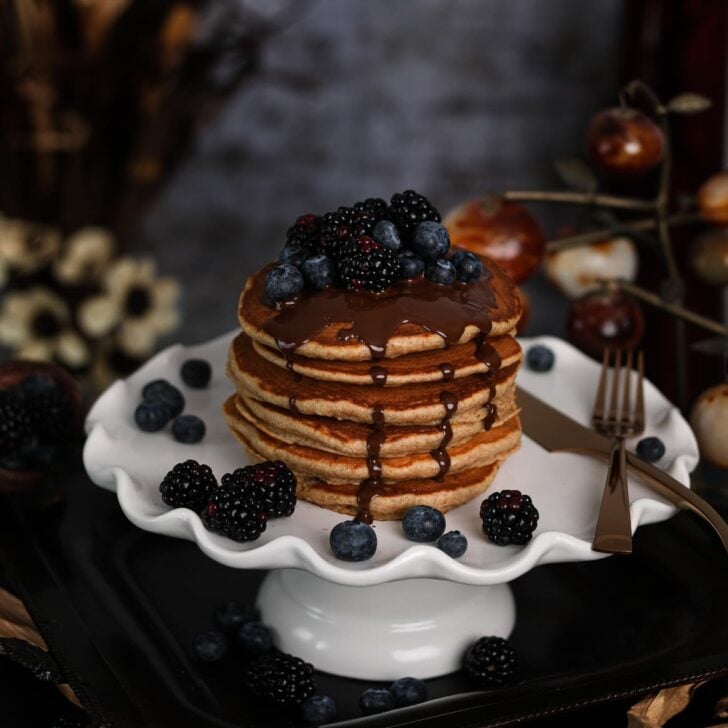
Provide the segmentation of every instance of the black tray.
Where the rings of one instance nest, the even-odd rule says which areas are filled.
[[[233,653],[221,665],[201,666],[192,661],[188,648],[195,634],[209,626],[214,605],[232,599],[252,602],[264,572],[228,569],[206,558],[193,543],[148,534],[132,526],[121,513],[114,495],[96,488],[79,469],[56,482],[66,495],[60,500],[46,494],[39,507],[37,498],[6,496],[0,506],[4,562],[2,568],[24,600],[88,711],[110,725],[190,728],[294,725],[295,717],[259,708],[241,689],[242,658]],[[475,692],[458,674],[428,681],[431,700],[420,706],[362,719],[357,704],[359,693],[372,684],[317,673],[318,690],[336,698],[340,720],[368,726],[486,726],[507,725],[588,705],[646,693],[659,687],[728,673],[728,643],[726,558],[717,542],[696,518],[682,514],[668,522],[639,529],[632,558],[610,558],[599,562],[538,567],[513,583],[518,617],[511,640],[521,659],[520,680],[507,688]]]

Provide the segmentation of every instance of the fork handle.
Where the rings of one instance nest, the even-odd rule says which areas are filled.
[[[596,527],[592,544],[592,550],[614,554],[632,554],[632,534],[627,481],[627,468],[625,447],[623,438],[617,436],[614,440],[609,458],[609,466]]]

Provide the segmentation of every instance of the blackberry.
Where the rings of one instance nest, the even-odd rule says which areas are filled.
[[[467,676],[479,685],[501,685],[509,681],[517,672],[517,656],[515,651],[505,639],[498,637],[491,636],[481,638],[468,649],[463,662],[463,668]]]
[[[492,494],[482,502],[480,510],[483,531],[490,541],[497,545],[524,544],[531,540],[532,535],[537,526],[539,514],[530,497],[516,490],[504,490]]]
[[[257,697],[274,704],[288,706],[302,703],[307,698],[315,693],[315,685],[313,679],[313,667],[299,658],[283,653],[274,653],[259,657],[250,663],[244,674],[244,681],[249,690]]]
[[[389,287],[401,277],[401,268],[398,256],[394,251],[383,247],[368,236],[362,236],[346,247],[345,254],[339,262],[339,277],[346,287],[356,289],[363,289],[373,292],[380,292]]]
[[[236,488],[242,491],[250,491],[257,494],[263,509],[269,518],[289,516],[294,512],[296,504],[296,477],[282,461],[266,461],[253,465],[238,469],[232,473],[224,475],[222,479],[223,486]]]
[[[321,218],[313,214],[307,214],[298,217],[295,223],[288,230],[286,234],[286,247],[299,247],[313,249],[317,248],[320,232]]]
[[[371,213],[347,207],[339,207],[337,211],[327,213],[323,216],[318,248],[318,252],[328,256],[337,261],[341,259],[347,250],[348,245],[362,236],[367,236],[371,235],[376,220]]]
[[[386,201],[380,198],[368,198],[363,201],[355,203],[354,209],[359,212],[364,212],[368,214],[373,218],[375,222],[385,218],[388,213],[388,205]]]
[[[220,533],[238,542],[246,542],[256,540],[266,529],[267,515],[263,508],[260,496],[257,491],[242,489],[227,475],[222,478],[222,484],[212,492],[200,515],[205,526],[210,530]]]
[[[190,459],[176,465],[166,474],[159,487],[161,496],[164,503],[174,508],[179,507],[189,508],[195,511],[200,511],[208,502],[211,491],[217,487],[217,481],[209,466],[200,464],[194,460]]]
[[[412,190],[407,190],[403,192],[393,195],[390,202],[389,217],[396,225],[404,239],[409,240],[413,235],[416,228],[421,222],[428,221],[441,222],[440,212],[423,196]]]
[[[30,420],[31,431],[42,442],[48,444],[63,444],[69,442],[73,437],[75,430],[74,416],[70,400],[53,379],[45,375],[37,374],[29,377],[21,384],[19,390]]]
[[[0,457],[5,465],[12,467],[22,467],[22,460],[32,440],[31,418],[23,400],[14,390],[0,391]]]

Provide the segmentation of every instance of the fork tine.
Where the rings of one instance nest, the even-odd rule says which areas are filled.
[[[636,398],[636,409],[634,419],[635,429],[635,433],[638,434],[644,430],[645,424],[644,386],[644,361],[643,350],[638,351],[638,378]]]
[[[598,388],[593,408],[592,421],[595,427],[604,422],[606,401],[606,389],[607,373],[609,368],[610,350],[605,348],[603,354],[603,359]]]
[[[624,379],[622,395],[622,408],[620,420],[620,434],[624,436],[632,431],[634,427],[634,416],[631,410],[631,398],[630,394],[631,386],[632,373],[633,353],[631,349],[627,351],[625,367],[623,375]]]
[[[618,424],[619,412],[619,397],[621,373],[621,366],[622,352],[618,348],[615,353],[615,358],[611,382],[610,400],[609,409],[607,417],[607,426],[616,434]]]

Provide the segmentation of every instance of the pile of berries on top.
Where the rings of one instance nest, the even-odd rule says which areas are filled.
[[[11,470],[43,469],[53,463],[65,450],[67,446],[77,435],[77,421],[71,401],[56,381],[46,374],[38,373],[30,375],[13,387],[0,391],[0,468]]]
[[[205,527],[239,542],[255,541],[266,529],[267,521],[272,518],[289,516],[294,512],[296,504],[296,478],[287,466],[280,461],[268,461],[236,469],[234,472],[223,475],[219,485],[210,467],[193,460],[188,460],[174,466],[167,474],[159,486],[161,496],[164,503],[175,508],[188,508],[198,513]]]
[[[309,214],[299,217],[287,233],[287,241],[279,257],[280,264],[268,271],[265,281],[265,294],[270,303],[276,304],[295,299],[304,289],[319,290],[334,286],[380,293],[401,279],[410,280],[424,276],[436,284],[449,285],[457,280],[464,283],[475,282],[484,271],[480,259],[470,252],[459,251],[448,258],[450,240],[437,209],[423,196],[411,190],[392,195],[389,205],[384,199],[371,198],[320,216]]]

